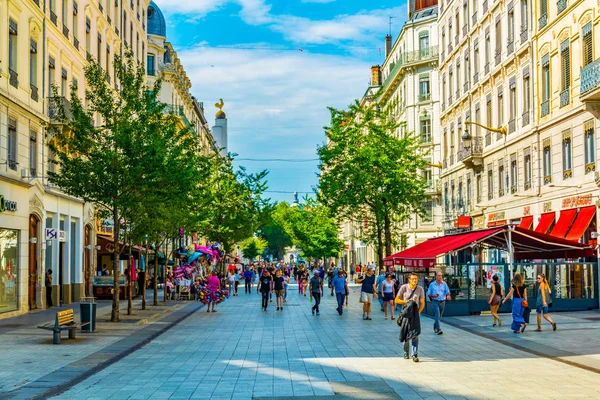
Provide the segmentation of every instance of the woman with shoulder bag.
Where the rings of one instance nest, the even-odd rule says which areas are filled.
[[[548,315],[548,307],[551,302],[551,292],[550,287],[547,281],[545,274],[539,274],[537,278],[539,286],[538,289],[538,294],[536,303],[537,319],[537,324],[538,326],[535,332],[541,332],[542,317],[550,323],[554,331],[556,331],[556,323]]]
[[[490,304],[490,311],[494,318],[493,327],[497,325],[498,320],[498,326],[502,326],[502,320],[498,314],[498,310],[502,302],[502,288],[499,282],[499,278],[496,274],[493,277],[493,282],[491,288],[491,294],[487,304]]]
[[[516,273],[513,278],[512,283],[512,288],[502,301],[503,304],[509,297],[513,296],[512,313],[513,320],[511,327],[514,333],[523,333],[526,328],[525,320],[523,315],[525,310],[528,306],[527,295],[527,290],[522,277],[519,273]]]

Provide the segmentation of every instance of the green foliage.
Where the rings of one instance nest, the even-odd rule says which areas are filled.
[[[287,202],[281,202],[272,207],[270,207],[268,211],[267,222],[258,230],[257,235],[268,241],[267,253],[277,259],[281,260],[283,259],[286,247],[292,246],[292,240],[285,227],[287,218],[291,209]]]
[[[240,247],[245,258],[252,260],[256,259],[260,254],[261,256],[266,249],[267,249],[268,245],[267,241],[260,237],[252,237],[241,242]]]
[[[361,229],[359,233],[366,242],[376,243],[377,248],[383,248],[384,242],[387,252],[391,250],[393,237],[392,230],[413,214],[422,212],[422,202],[425,197],[425,182],[420,173],[427,165],[426,155],[419,148],[419,140],[411,133],[399,138],[397,133],[399,125],[386,110],[379,111],[373,106],[360,106],[357,101],[346,110],[331,109],[331,125],[326,128],[327,144],[318,148],[320,166],[318,199],[330,208],[340,220],[353,221],[361,225],[367,220],[367,229]]]

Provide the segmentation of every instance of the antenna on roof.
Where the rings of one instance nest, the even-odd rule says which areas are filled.
[[[389,34],[392,35],[392,20],[396,17],[390,16],[389,16]]]

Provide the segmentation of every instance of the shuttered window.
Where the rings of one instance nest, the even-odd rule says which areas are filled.
[[[17,142],[17,125],[16,120],[10,118],[8,123],[7,154],[8,167],[13,170],[17,170],[17,164],[18,166],[17,157],[18,159],[17,152],[18,147]]]
[[[590,22],[584,26],[582,32],[582,37],[583,59],[583,67],[593,62],[593,51],[592,28],[592,22]]]
[[[568,39],[561,43],[560,47],[561,51],[561,84],[562,90],[566,90],[566,89],[570,88],[570,77],[571,73],[570,64],[570,44]]]

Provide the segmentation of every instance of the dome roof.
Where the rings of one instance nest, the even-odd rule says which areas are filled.
[[[148,8],[147,15],[147,33],[152,35],[156,35],[166,37],[166,24],[164,16],[159,7],[155,3],[154,1],[151,1]]]

